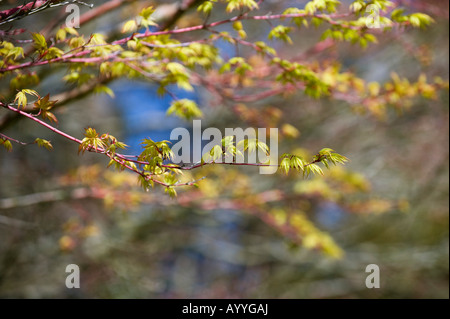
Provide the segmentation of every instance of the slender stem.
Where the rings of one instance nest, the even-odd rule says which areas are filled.
[[[12,141],[21,145],[28,145],[31,143],[28,143],[22,142],[13,138],[7,136],[1,133],[0,132],[0,137],[4,139]]]

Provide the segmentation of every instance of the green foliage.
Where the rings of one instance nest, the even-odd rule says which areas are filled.
[[[394,7],[394,3],[390,1],[384,0],[370,0],[372,1],[357,0],[352,3],[349,8],[352,11],[356,13],[364,13],[368,5],[373,5],[377,8],[382,11],[384,11],[390,7]]]
[[[315,98],[334,94],[334,91],[348,91],[349,87],[369,97],[362,102],[368,106],[368,110],[378,117],[382,116],[387,104],[392,104],[397,107],[401,98],[414,96],[420,94],[427,98],[435,98],[435,93],[439,86],[446,86],[440,82],[429,84],[423,76],[415,85],[394,75],[392,82],[385,84],[384,88],[377,83],[364,84],[362,80],[349,73],[339,73],[338,67],[321,69],[313,66],[277,57],[278,53],[263,41],[241,42],[249,36],[240,17],[232,22],[233,29],[238,33],[238,39],[225,32],[213,33],[207,43],[193,42],[185,45],[173,38],[171,34],[151,35],[133,38],[127,41],[127,50],[115,43],[108,43],[104,34],[94,33],[87,40],[71,27],[60,28],[56,33],[55,38],[58,43],[65,45],[73,52],[80,52],[88,45],[90,49],[89,58],[106,58],[100,64],[73,63],[64,80],[79,86],[85,85],[95,80],[98,70],[102,76],[111,78],[126,77],[135,78],[152,74],[160,86],[160,93],[165,95],[167,85],[175,84],[186,90],[193,90],[191,72],[199,68],[209,71],[216,63],[220,66],[219,70],[224,76],[231,73],[239,78],[238,83],[247,83],[255,70],[253,65],[245,57],[237,56],[223,63],[214,44],[215,39],[223,38],[236,45],[250,45],[264,58],[269,58],[269,63],[280,68],[273,80],[284,86],[301,84],[305,94]],[[377,43],[376,37],[365,28],[365,17],[359,16],[363,14],[368,5],[375,5],[382,13],[393,5],[388,1],[356,1],[350,5],[350,9],[357,17],[346,21],[333,18],[327,14],[336,12],[340,2],[336,0],[314,0],[307,3],[304,10],[293,7],[285,10],[283,14],[299,27],[314,24],[328,23],[332,26],[325,29],[322,38],[337,41],[348,41],[366,47],[368,43]],[[287,173],[292,167],[306,175],[323,173],[317,163],[321,163],[328,168],[330,164],[343,164],[347,159],[330,151],[323,150],[309,163],[299,156],[290,155],[282,158],[280,168]],[[26,88],[26,77],[19,73],[11,81],[11,88],[22,88],[16,95],[15,101],[20,108],[25,108],[28,103],[26,94],[38,97],[33,107],[44,118],[56,123],[56,118],[50,110],[55,106],[56,101],[50,101],[48,94],[42,99],[35,91]],[[214,162],[222,155],[238,156],[240,146],[246,151],[253,152],[259,148],[268,153],[268,148],[251,140],[244,140],[242,145],[234,145],[233,140],[224,140],[222,147],[214,147],[209,154]],[[107,137],[98,135],[91,127],[86,132],[79,151],[102,149],[113,154],[118,146]],[[188,120],[204,115],[194,101],[183,99],[179,100],[175,99],[167,111],[167,115],[175,115]],[[48,46],[48,42],[42,34],[33,32],[32,37],[34,49],[42,59],[49,60],[62,57],[66,54],[65,49],[54,46]],[[422,13],[404,15],[402,9],[396,9],[391,13],[389,22],[422,27],[429,25],[434,20]],[[139,27],[146,27],[157,24],[152,19],[155,8],[149,7],[141,10],[136,17],[124,23],[121,31],[125,33],[136,32]],[[2,65],[12,65],[24,56],[23,48],[4,41],[1,44],[0,54],[3,58]],[[161,165],[168,155],[158,156],[146,140],[141,158],[147,160],[151,172]],[[275,25],[269,33],[268,38],[281,40],[287,43],[293,44],[290,34],[295,31],[292,26]],[[226,4],[226,10],[230,13],[237,10],[255,10],[259,8],[256,1],[229,0]],[[217,0],[203,2],[196,10],[205,14],[211,13]],[[105,85],[95,85],[92,91],[96,93],[104,93],[114,97],[114,92]],[[133,59],[147,59],[145,64],[134,63]],[[114,165],[127,166],[127,161],[115,161]],[[28,83],[36,83],[39,79],[35,79]]]
[[[79,37],[75,37],[71,38],[68,42],[70,49],[75,50],[82,47],[82,46],[86,44],[84,37],[80,36]]]
[[[155,142],[150,139],[143,139],[145,140],[141,143],[143,147],[144,151],[140,154],[139,159],[144,161],[151,162],[154,158],[158,158],[160,160],[157,162],[161,163],[165,160],[169,160],[173,158],[174,154],[173,153],[168,145],[169,141],[165,141]]]
[[[264,143],[255,138],[251,138],[247,139],[244,139],[241,141],[237,143],[237,148],[245,150],[243,151],[255,152],[259,150],[268,155],[270,152],[269,147]]]
[[[261,41],[258,41],[254,43],[259,50],[258,53],[262,53],[263,55],[276,56],[277,54],[276,50],[273,48],[267,45],[265,42]]]
[[[65,27],[60,29],[56,32],[56,40],[62,42],[66,40],[67,38],[67,34],[74,35],[72,36],[77,36],[79,35],[77,30],[75,28],[69,27]]]
[[[339,7],[340,3],[340,2],[336,0],[315,0],[308,2],[305,6],[305,11],[310,14],[314,14],[317,10],[322,12],[327,11],[331,13],[335,12],[338,5]]]
[[[300,244],[307,249],[315,249],[320,251],[333,258],[341,258],[344,253],[343,251],[328,234],[320,230],[310,221],[305,213],[300,211],[288,212],[279,208],[271,209],[270,216],[276,226],[280,228],[285,227],[289,225],[293,232],[297,236],[301,238]]]
[[[446,86],[445,81],[428,82],[424,74],[414,84],[393,73],[392,81],[382,84],[375,82],[367,83],[350,72],[342,72],[338,64],[321,67],[280,57],[278,52],[264,41],[251,42],[244,23],[250,16],[237,16],[222,23],[231,23],[238,37],[226,32],[212,31],[208,39],[183,43],[175,38],[175,33],[170,31],[154,34],[148,31],[123,41],[109,42],[104,34],[94,33],[87,39],[76,30],[68,27],[57,29],[55,36],[58,47],[52,44],[40,33],[32,33],[33,48],[39,60],[53,61],[69,54],[84,53],[73,63],[69,63],[68,73],[62,78],[67,82],[79,87],[93,83],[101,77],[110,80],[121,77],[144,78],[158,82],[160,95],[170,93],[167,89],[168,85],[175,84],[185,90],[192,91],[194,81],[197,85],[200,70],[207,72],[216,69],[230,84],[229,88],[225,87],[222,93],[229,99],[235,98],[229,92],[238,85],[251,88],[258,81],[256,64],[245,56],[237,56],[223,62],[214,42],[219,39],[224,39],[237,46],[247,46],[261,56],[261,63],[273,69],[266,80],[285,88],[294,87],[301,90],[308,96],[315,98],[354,93],[362,98],[360,104],[377,118],[383,118],[389,105],[399,108],[403,98],[411,99],[418,95],[433,99],[439,89]],[[359,0],[350,5],[350,18],[342,20],[333,16],[340,4],[338,0],[314,0],[307,3],[304,9],[290,7],[283,12],[281,19],[289,19],[298,28],[311,25],[328,24],[322,35],[322,40],[345,41],[358,44],[364,48],[370,43],[377,43],[377,37],[367,29],[365,11],[368,5],[373,5],[380,10],[382,24],[391,26],[396,23],[403,26],[424,27],[434,22],[432,18],[422,13],[405,14],[400,7],[390,13],[390,19],[383,15],[392,5],[390,1],[378,0],[366,2]],[[165,166],[164,161],[172,159],[167,143],[145,140],[138,164],[115,155],[117,150],[126,146],[107,134],[100,135],[92,128],[88,128],[80,145],[79,152],[92,151],[103,152],[112,158],[110,164],[121,170],[128,168],[142,174],[159,175],[176,168]],[[49,94],[42,98],[34,90],[27,88],[39,82],[37,75],[27,76],[19,70],[10,82],[11,88],[18,89],[14,102],[24,110],[28,104],[27,95],[35,95],[34,108],[42,118],[58,122],[52,111],[56,102],[50,100]],[[329,149],[323,149],[309,162],[301,156],[286,154],[281,158],[280,169],[286,173],[293,169],[300,171],[306,176],[313,174],[324,175],[319,163],[329,168],[330,164],[344,164],[348,159]],[[233,138],[227,137],[222,142],[222,146],[216,146],[206,155],[208,161],[214,162],[225,156],[243,156],[242,151],[256,152],[258,149],[268,154],[268,146],[255,139],[247,139],[235,145]],[[187,120],[202,117],[203,113],[193,100],[175,98],[167,111],[167,115],[175,115]],[[122,33],[134,33],[141,27],[147,27],[157,25],[153,18],[154,7],[147,7],[122,25]],[[6,68],[17,65],[24,56],[23,46],[15,46],[12,42],[2,41],[0,49],[1,67]],[[296,27],[279,24],[272,27],[268,35],[269,40],[277,39],[290,44],[294,43],[291,36]],[[257,1],[237,0],[225,0],[227,13],[238,11],[245,12],[259,9]],[[216,0],[202,2],[197,8],[198,12],[209,15],[215,7]],[[106,94],[114,98],[114,92],[105,84],[98,84],[92,87],[92,92]],[[297,137],[299,132],[296,128],[285,123],[282,131],[286,136]],[[144,188],[148,188],[147,182],[142,182]]]
[[[143,27],[147,28],[150,26],[158,26],[155,22],[151,17],[155,10],[151,7],[149,7],[142,9],[142,10],[139,14],[138,19],[134,19],[126,21],[124,24],[122,28],[122,33],[131,33],[136,32],[139,27]]]
[[[99,85],[95,87],[94,92],[94,93],[101,94],[106,94],[113,98],[115,97],[114,91],[112,89],[105,85]]]
[[[94,76],[93,74],[86,73],[82,73],[77,71],[73,71],[67,75],[63,77],[63,81],[64,80],[69,83],[74,83],[78,85],[82,85],[88,82],[95,77]]]
[[[174,187],[169,187],[171,186],[165,188],[165,193],[166,193],[172,198],[176,197],[177,195],[177,193]]]
[[[80,152],[84,153],[87,149],[88,150],[94,149],[95,151],[106,148],[106,144],[104,140],[99,137],[99,135],[95,129],[91,128],[87,128],[85,131],[85,137],[81,142],[79,146],[79,152]]]
[[[412,26],[413,25],[415,27],[425,28],[435,21],[431,18],[431,17],[425,14],[421,13],[415,13],[408,16],[409,19],[408,19]]]
[[[47,149],[48,150],[52,150],[53,148],[53,147],[50,141],[44,139],[38,138],[36,138],[34,143],[36,143],[39,147],[43,147]]]
[[[122,29],[122,33],[126,33],[133,32],[137,31],[138,27],[138,25],[136,21],[134,20],[129,20],[123,25]]]
[[[251,71],[253,68],[246,62],[244,58],[240,57],[232,57],[227,63],[223,64],[219,71],[222,73],[226,72],[231,70],[232,66],[234,68],[234,72],[238,75],[243,76],[248,72],[246,71]]]
[[[169,73],[166,77],[162,82],[164,84],[175,83],[181,88],[188,91],[193,91],[193,88],[189,80],[189,75],[186,69],[182,64],[175,62],[171,62],[166,65],[166,69]]]
[[[18,91],[19,91],[27,87],[32,87],[38,84],[39,82],[39,76],[34,72],[30,73],[26,73],[24,74],[20,73],[16,75],[18,76],[13,77],[10,82],[10,86],[11,90]]]
[[[11,58],[15,60],[19,59],[20,57],[24,58],[24,51],[22,47],[15,47],[12,43],[5,41],[1,41],[3,42],[0,42],[1,49],[0,50],[0,56],[2,56],[4,60],[7,60]]]
[[[220,145],[215,145],[209,152],[204,154],[202,158],[202,164],[209,163],[214,163],[219,160],[224,163],[227,157],[233,159],[233,163],[239,157],[244,160],[244,152],[248,152],[248,154],[257,152],[259,151],[266,155],[270,155],[270,150],[267,144],[261,141],[256,138],[249,138],[243,139],[236,143],[234,136],[225,136],[222,140]]]
[[[33,45],[36,50],[41,54],[45,52],[47,49],[47,42],[45,38],[42,34],[37,33],[33,33],[32,35],[33,41]]]

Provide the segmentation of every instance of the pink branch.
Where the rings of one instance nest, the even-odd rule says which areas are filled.
[[[153,175],[148,175],[144,172],[134,168],[125,163],[130,162],[136,163],[142,165],[148,165],[148,163],[140,161],[127,159],[126,155],[119,154],[117,153],[113,154],[109,154],[105,149],[101,148],[94,149],[90,148],[88,151],[106,155],[113,160],[122,165],[126,168],[142,176],[147,179]],[[82,144],[82,141],[70,135],[59,130],[30,114],[21,110],[15,108],[9,105],[0,102],[0,106],[4,107],[10,110],[28,118],[34,121],[52,131],[58,134],[75,143]],[[161,165],[161,167],[169,168],[173,168],[185,170],[191,170],[205,165],[214,164],[214,163],[206,163],[202,164],[198,164],[191,167],[185,167],[165,165]],[[181,184],[170,185],[155,179],[150,179],[154,182],[161,185],[166,187],[173,186],[191,186],[196,182],[189,182]],[[217,164],[231,165],[242,166],[270,166],[265,164],[237,163],[216,163]]]
[[[22,111],[4,103],[0,102],[0,105],[10,110],[26,117],[36,122],[54,132],[70,140],[79,144],[81,144],[81,140],[75,138],[57,129],[41,120],[26,112]]]
[[[0,21],[7,20],[5,19],[9,18],[14,15],[15,16],[21,16],[26,14],[30,11],[34,9],[42,6],[50,2],[50,3],[55,1],[33,1],[28,3],[21,6],[6,10],[0,12]]]
[[[62,62],[66,62],[67,59],[74,58],[86,55],[91,53],[91,51],[89,50],[85,50],[80,52],[72,54],[66,55],[64,55],[60,57],[48,60],[40,61],[37,62],[33,61],[17,65],[12,65],[5,68],[0,68],[0,73],[2,73],[15,70],[17,69],[21,69],[31,67],[45,65],[51,63]]]

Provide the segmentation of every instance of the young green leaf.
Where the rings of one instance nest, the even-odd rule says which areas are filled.
[[[43,147],[47,149],[48,150],[52,150],[53,148],[53,147],[50,141],[44,139],[38,138],[36,138],[34,143],[36,143],[39,147]]]

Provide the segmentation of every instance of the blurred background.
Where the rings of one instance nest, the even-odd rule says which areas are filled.
[[[299,130],[281,137],[280,154],[293,150],[314,152],[324,147],[332,148],[351,159],[344,170],[337,168],[321,177],[304,180],[295,174],[258,175],[258,169],[225,167],[203,168],[196,177],[207,176],[198,189],[185,189],[177,199],[171,199],[158,187],[147,193],[138,188],[135,176],[125,172],[118,174],[106,168],[107,159],[94,154],[77,155],[78,146],[25,119],[18,121],[0,132],[23,141],[33,141],[35,137],[50,139],[55,149],[50,152],[35,146],[14,145],[13,152],[0,151],[0,297],[5,298],[449,298],[449,125],[448,92],[440,92],[435,100],[418,99],[403,113],[390,111],[384,120],[356,112],[351,104],[326,98],[314,100],[299,92],[285,97],[279,96],[259,101],[248,107],[255,110],[254,123],[276,117]],[[345,42],[309,59],[326,63],[331,57],[366,81],[388,81],[392,71],[415,80],[421,72],[448,80],[449,64],[448,1],[397,1],[431,15],[437,21],[428,30],[409,30],[394,36],[387,34],[365,50]],[[130,145],[130,154],[138,149],[141,138],[168,139],[173,128],[192,124],[165,115],[171,98],[156,95],[156,86],[148,82],[121,80],[110,84],[116,96],[90,95],[55,111],[59,128],[81,139],[84,127],[93,126],[100,132],[107,132]],[[303,246],[270,225],[252,205],[256,198],[266,198],[281,190],[288,196],[271,205],[269,209],[300,210],[321,231],[328,233],[344,253],[337,258]],[[248,127],[252,123],[238,118],[227,106],[217,104],[203,88],[197,86],[194,92],[176,92],[181,96],[197,100],[204,111],[203,127]],[[111,33],[141,8],[150,4],[171,10],[172,1],[130,1],[129,5],[121,7],[83,26],[79,32],[86,35],[93,31]],[[306,51],[319,40],[324,28],[295,31],[293,47],[271,42],[282,56],[292,56]],[[68,89],[61,79],[67,70],[59,68],[39,83],[37,91],[55,94]],[[59,8],[18,21],[18,25],[38,30],[46,25],[51,17],[62,14]],[[66,289],[65,282],[67,264],[78,264],[81,270],[81,289]],[[366,289],[367,264],[378,264],[381,272],[381,289]],[[303,7],[306,1],[264,1],[263,12],[281,12],[289,6]],[[266,38],[271,25],[248,24],[249,39]],[[178,20],[177,25],[198,24],[202,21],[193,9]],[[218,42],[221,54],[225,59],[237,54],[233,46]],[[0,79],[3,96],[7,95],[9,83]],[[2,1],[0,10],[11,7],[11,1]],[[210,21],[222,18],[220,11]],[[100,6],[105,1],[89,1]],[[6,115],[6,110],[0,110],[0,118]]]

